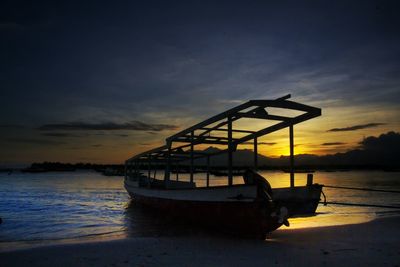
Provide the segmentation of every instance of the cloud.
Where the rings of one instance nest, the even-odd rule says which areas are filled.
[[[25,138],[7,138],[6,141],[16,143],[32,144],[39,145],[60,145],[67,144],[64,142],[56,141],[43,139]]]
[[[262,145],[267,145],[272,146],[278,143],[274,142],[260,142],[257,144]]]
[[[59,137],[63,138],[66,137],[82,137],[87,135],[76,134],[66,133],[59,133],[45,132],[47,133],[42,133],[43,136],[54,137]]]
[[[367,124],[357,125],[341,128],[334,128],[327,131],[330,132],[334,132],[349,131],[353,131],[362,129],[371,128],[383,125],[385,125],[385,123],[371,123]]]
[[[320,145],[324,146],[328,146],[343,145],[347,143],[342,142],[326,142],[328,143],[323,143]]]
[[[168,124],[150,124],[138,121],[131,121],[133,122],[119,124],[119,123],[108,122],[104,123],[99,123],[95,124],[83,122],[77,122],[54,124],[46,124],[39,127],[38,129],[44,131],[52,131],[61,130],[66,131],[87,130],[91,131],[92,130],[122,130],[145,131],[152,131],[157,132],[165,130],[174,130],[178,128],[177,126]]]
[[[258,145],[265,145],[272,146],[278,143],[274,142],[258,142]],[[252,142],[244,142],[244,144],[255,144]]]
[[[378,151],[376,150],[383,151],[397,151],[400,147],[400,133],[397,133],[392,131],[385,134],[382,134],[378,137],[370,136],[364,139],[359,143],[362,147],[365,150]]]

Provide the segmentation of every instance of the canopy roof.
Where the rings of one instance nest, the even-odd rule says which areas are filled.
[[[139,161],[166,162],[166,161],[175,162],[184,161],[190,159],[209,156],[236,150],[237,146],[252,140],[256,142],[257,138],[280,130],[321,115],[321,109],[292,101],[289,101],[290,95],[285,96],[274,100],[252,100],[230,109],[181,131],[176,134],[171,136],[166,139],[166,144],[162,146],[136,155],[126,161],[127,164]],[[241,120],[250,119],[268,120],[268,125],[258,130],[239,129],[237,126]],[[214,153],[210,153],[193,151],[193,145],[207,144],[226,145],[227,149]],[[268,110],[274,108],[295,111],[296,115],[272,115]],[[175,143],[181,143],[174,147]],[[220,135],[225,132],[225,136]],[[189,148],[189,150],[183,150]]]

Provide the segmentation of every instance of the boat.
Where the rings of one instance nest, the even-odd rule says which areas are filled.
[[[156,210],[163,216],[170,216],[204,226],[229,232],[262,237],[284,225],[289,225],[288,218],[299,215],[315,213],[321,195],[322,185],[313,184],[313,176],[309,174],[306,186],[295,186],[294,179],[294,152],[293,131],[294,125],[321,115],[321,109],[289,100],[290,94],[280,98],[271,100],[251,100],[194,125],[167,138],[163,146],[138,154],[126,160],[124,185],[131,198],[136,202],[148,208]],[[268,180],[257,172],[258,166],[258,138],[289,127],[290,151],[290,188],[271,188]],[[254,165],[247,168],[243,175],[242,183],[233,183],[233,176],[234,172],[233,159],[234,153],[240,144],[248,144],[252,141],[254,148]],[[210,185],[210,158],[223,153],[227,155],[226,167],[227,171],[226,185]],[[225,148],[214,152],[207,152],[195,150],[196,146],[217,145]],[[205,186],[199,186],[194,178],[194,172],[204,168]],[[183,168],[189,168],[189,179],[181,179],[178,171]],[[271,113],[277,110],[292,111],[292,116]],[[206,165],[201,168],[197,168],[196,163],[200,159],[205,159]],[[157,170],[158,166],[164,166],[161,177],[157,179]],[[256,128],[253,120],[267,122],[265,125],[258,123]],[[196,173],[197,177],[202,174]],[[252,127],[257,129],[248,129]]]

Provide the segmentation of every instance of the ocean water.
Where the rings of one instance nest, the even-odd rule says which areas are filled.
[[[150,215],[135,205],[123,187],[123,177],[104,176],[98,173],[89,171],[38,173],[32,174],[15,172],[10,175],[6,173],[0,173],[0,217],[4,220],[0,227],[0,246],[4,247],[20,243],[49,242],[91,238],[97,238],[162,235],[166,231],[162,222],[157,225],[157,215]],[[319,205],[316,216],[290,219],[291,226],[289,229],[365,222],[375,218],[400,214],[400,209],[361,207],[354,207],[330,205],[326,206]],[[327,185],[334,185],[354,187],[362,187],[400,191],[400,173],[394,172],[366,171],[350,171],[346,172],[314,172],[314,182]],[[400,206],[400,194],[323,188],[328,201],[339,202]],[[267,178],[273,187],[284,187],[289,185],[289,174],[280,172],[261,171],[262,175]],[[306,181],[306,174],[296,174],[296,185],[304,185]],[[211,184],[224,184],[227,178],[211,176]],[[205,185],[204,175],[196,174],[195,179],[198,185]],[[241,183],[241,177],[235,177],[234,183]],[[188,175],[181,175],[180,180],[188,179]]]

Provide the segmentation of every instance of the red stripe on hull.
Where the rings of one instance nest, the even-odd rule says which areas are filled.
[[[278,218],[269,216],[273,209],[258,201],[248,202],[231,201],[229,202],[218,202],[178,200],[150,197],[130,193],[131,197],[136,201],[141,204],[161,212],[165,215],[192,222],[196,224],[237,234],[244,235],[248,235],[262,237],[266,234],[280,227],[283,223],[278,223]]]

